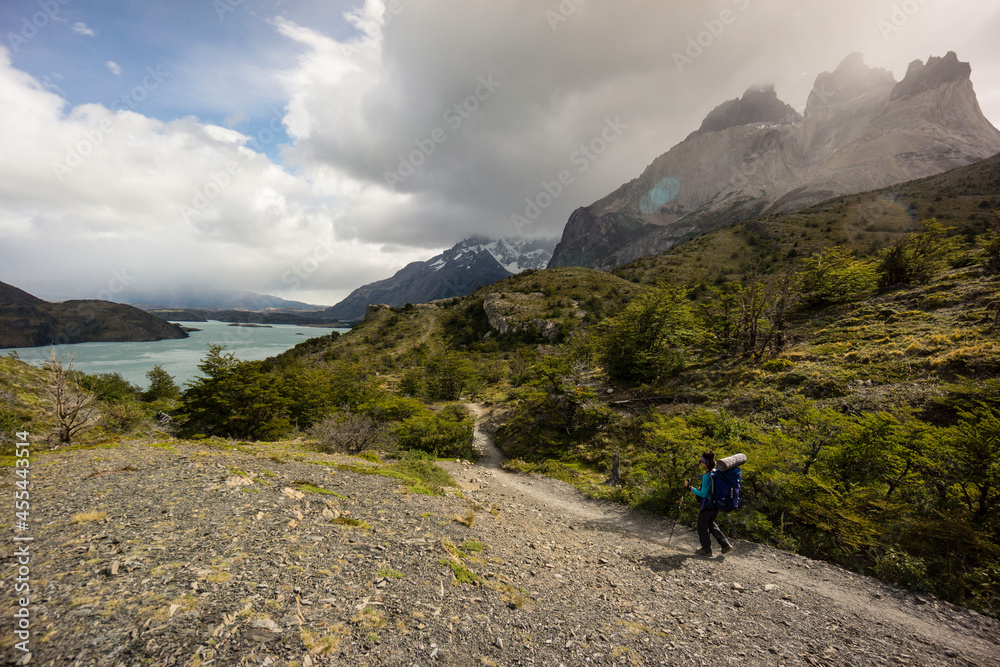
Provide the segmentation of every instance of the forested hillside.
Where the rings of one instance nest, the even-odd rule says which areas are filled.
[[[203,378],[182,392],[106,400],[120,419],[100,428],[126,433],[158,413],[168,415],[172,431],[186,438],[219,437],[247,441],[303,436],[321,450],[356,453],[371,450],[472,458],[471,420],[462,404],[471,400],[491,405],[496,436],[511,469],[543,472],[574,484],[588,494],[693,522],[696,510],[683,488],[702,451],[744,452],[744,510],[723,517],[723,529],[733,535],[825,560],[998,616],[1000,609],[1000,233],[1000,177],[994,160],[884,191],[841,198],[798,213],[763,219],[707,236],[610,274],[581,268],[527,271],[462,298],[392,309],[374,307],[351,333],[312,339],[267,362],[242,362],[218,347],[202,363]],[[621,453],[621,485],[605,485],[614,453]]]

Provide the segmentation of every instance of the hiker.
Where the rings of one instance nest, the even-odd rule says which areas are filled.
[[[714,520],[720,512],[712,498],[712,477],[711,473],[715,468],[715,451],[708,451],[701,456],[700,463],[704,471],[700,488],[694,488],[689,480],[685,478],[685,486],[701,499],[701,507],[698,522],[698,530],[701,546],[695,553],[698,555],[710,557],[713,555],[710,534],[716,538],[720,545],[722,554],[728,553],[731,549],[731,545]]]

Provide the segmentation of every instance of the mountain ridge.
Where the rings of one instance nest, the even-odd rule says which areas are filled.
[[[274,309],[286,311],[291,310],[305,311],[320,310],[325,307],[244,290],[224,290],[207,288],[203,286],[180,286],[175,288],[148,292],[124,292],[116,296],[119,303],[127,303],[146,310],[165,309],[198,309],[264,311]]]
[[[412,262],[391,277],[361,286],[339,303],[321,312],[324,317],[346,322],[362,320],[369,304],[382,304],[397,307],[410,303],[424,303],[441,299],[467,295],[480,286],[491,284],[527,269],[545,268],[551,256],[549,241],[504,238],[492,240],[473,236],[458,243],[448,250],[425,261]]]
[[[549,266],[577,264],[605,270],[661,252],[701,234],[764,214],[799,209],[835,196],[871,190],[927,176],[980,160],[1000,151],[1000,133],[982,114],[970,80],[971,66],[949,51],[944,57],[912,62],[903,80],[897,83],[887,70],[868,67],[859,53],[848,55],[833,72],[819,74],[802,116],[777,113],[783,103],[768,89],[750,89],[740,100],[724,102],[710,113],[700,129],[656,159],[641,174],[597,202],[572,212]]]
[[[187,334],[179,325],[172,324],[132,306],[99,300],[70,300],[58,303],[47,302],[11,285],[0,282],[0,348],[25,347],[92,342],[136,342],[186,338]]]

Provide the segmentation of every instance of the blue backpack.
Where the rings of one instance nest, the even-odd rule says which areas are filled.
[[[739,466],[747,461],[746,454],[736,454],[719,461],[715,470],[711,471],[712,487],[711,497],[716,509],[727,512],[737,510],[742,507],[741,488],[741,470]]]

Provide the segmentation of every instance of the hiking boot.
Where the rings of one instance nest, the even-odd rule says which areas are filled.
[[[699,549],[695,551],[695,554],[699,556],[708,557],[712,557],[712,552],[708,551],[703,548],[699,548]]]
[[[732,546],[731,544],[727,542],[721,546],[721,552],[723,555],[726,554],[732,550]]]

